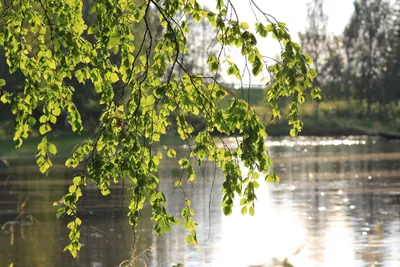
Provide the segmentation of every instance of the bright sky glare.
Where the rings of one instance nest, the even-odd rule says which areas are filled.
[[[274,16],[278,21],[282,21],[286,23],[293,37],[299,32],[305,29],[307,21],[307,3],[312,1],[310,0],[254,0],[255,3],[264,11]],[[348,22],[351,15],[354,9],[352,0],[325,0],[324,6],[324,10],[329,19],[328,24],[328,33],[341,34],[345,26]],[[232,0],[232,2],[236,8],[241,20],[248,22],[254,22],[254,16],[250,8],[249,1],[245,0]],[[216,5],[214,0],[204,0],[202,1],[212,8]]]
[[[285,22],[290,33],[294,41],[299,42],[298,33],[305,30],[307,23],[307,4],[313,0],[254,0],[258,7],[267,13],[272,15],[279,21]],[[328,17],[328,22],[327,29],[328,33],[339,35],[343,32],[344,28],[349,21],[354,9],[353,0],[325,0],[324,5],[324,10]],[[241,22],[247,22],[252,26],[256,21],[248,0],[232,0]],[[280,53],[280,46],[273,40],[259,40],[259,46],[260,52],[264,55],[274,57]],[[238,51],[231,51],[231,55],[241,70],[245,62]],[[265,80],[259,78],[248,81],[248,74],[243,76],[246,85],[249,81],[253,84],[265,84]],[[215,0],[202,0],[201,2],[208,6],[211,10],[215,9]],[[237,79],[225,77],[227,82],[238,83]],[[259,19],[264,21],[258,12]]]
[[[293,37],[299,32],[305,29],[307,22],[307,4],[311,0],[255,0],[254,2],[258,4],[260,8],[271,14],[279,21],[285,22]],[[341,34],[345,26],[348,22],[353,11],[353,1],[349,0],[325,0],[324,6],[324,10],[328,17],[328,33]],[[234,0],[235,4],[239,5],[242,12],[243,16],[251,17],[252,15],[248,7],[249,6],[248,1],[240,0]]]

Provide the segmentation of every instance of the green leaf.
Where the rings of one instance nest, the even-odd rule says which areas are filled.
[[[117,46],[118,42],[118,39],[116,38],[110,38],[108,46],[110,48]]]
[[[286,27],[286,23],[282,22],[278,22],[278,25],[283,28]]]
[[[229,206],[225,206],[223,209],[223,213],[227,216],[231,214],[232,212],[232,208]]]
[[[10,101],[7,94],[3,94],[0,99],[1,102],[5,104],[9,102],[10,102]]]
[[[228,75],[232,75],[237,76],[235,77],[239,80],[241,80],[242,77],[241,76],[239,69],[236,64],[231,64],[227,71]]]
[[[49,115],[49,119],[51,123],[56,124],[57,120],[56,116],[52,115]]]
[[[262,23],[256,23],[256,31],[260,36],[265,38],[268,34],[267,30],[266,29]]]
[[[76,217],[75,220],[75,224],[77,225],[81,225],[82,222],[80,218]]]
[[[153,95],[150,95],[144,99],[144,106],[150,106],[154,104],[155,103],[155,99]]]
[[[193,114],[197,116],[198,114],[199,116],[199,109],[195,106],[193,106]]]
[[[157,142],[160,141],[160,134],[158,134],[154,133],[152,137],[152,140]]]
[[[266,180],[268,183],[275,182],[279,183],[280,182],[280,178],[276,175],[274,173],[270,173],[266,178]]]
[[[247,206],[243,206],[245,207],[242,207],[241,212],[243,215],[247,213]]]
[[[5,86],[6,85],[6,81],[4,79],[0,79],[0,86]]]
[[[252,72],[254,76],[256,76],[260,74],[262,70],[263,65],[261,61],[258,57],[255,57],[255,58],[252,64],[253,65]]]
[[[160,160],[157,156],[153,156],[152,159],[155,165],[158,166],[160,164]]]
[[[69,193],[74,193],[76,191],[77,187],[76,185],[71,185],[69,188]]]
[[[190,181],[194,181],[195,179],[195,175],[194,170],[192,166],[189,166],[187,169],[188,176],[188,180]]]
[[[188,235],[186,238],[186,240],[188,244],[192,244],[193,243],[193,239],[191,235]]]
[[[30,126],[34,126],[36,123],[36,119],[32,117],[29,117],[28,119],[28,123]]]
[[[240,24],[241,28],[242,28],[246,30],[249,29],[249,24],[245,22],[243,22]]]
[[[311,95],[313,99],[321,99],[321,93],[320,95],[321,89],[318,87],[314,87],[311,91]]]
[[[192,241],[193,245],[197,245],[198,244],[197,240],[197,236],[195,231],[192,231],[192,237],[193,243]]]
[[[58,107],[57,107],[52,110],[52,114],[56,116],[59,116],[61,112],[61,109]]]
[[[116,73],[112,73],[110,76],[110,79],[112,83],[114,83],[118,81],[119,79],[118,75]]]
[[[58,154],[57,153],[57,149],[55,145],[51,143],[48,143],[48,146],[49,152],[53,154],[54,155]]]
[[[46,124],[42,124],[39,129],[39,133],[42,135],[43,135],[48,132],[47,129]]]
[[[55,70],[56,68],[56,64],[54,60],[49,60],[48,59],[47,64],[51,70],[52,69]]]
[[[81,176],[75,176],[73,179],[73,184],[77,186],[81,184],[82,179]]]
[[[254,209],[251,205],[249,209],[249,214],[252,216],[254,216],[254,212],[255,214]]]
[[[49,162],[46,162],[42,165],[41,165],[39,169],[41,173],[46,173],[47,171],[50,167],[51,166],[47,163]]]
[[[209,56],[207,60],[207,64],[209,65],[211,71],[213,72],[217,72],[218,70],[219,64],[217,56],[214,54],[213,54]]]
[[[45,115],[41,115],[39,119],[40,124],[41,123],[45,123],[47,120],[47,116]]]
[[[183,159],[180,159],[178,163],[179,163],[181,169],[184,169],[189,167],[190,165],[189,161],[185,158],[181,158]]]
[[[173,149],[169,149],[167,153],[167,156],[170,158],[176,158],[176,151]]]

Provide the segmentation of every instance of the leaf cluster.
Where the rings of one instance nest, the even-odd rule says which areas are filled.
[[[222,64],[227,63],[227,74],[242,80],[242,75],[236,63],[220,57],[228,47],[237,47],[250,66],[252,75],[257,76],[269,71],[273,74],[267,85],[269,102],[274,108],[274,117],[281,116],[276,101],[281,97],[292,97],[289,122],[293,127],[292,136],[301,131],[302,125],[298,117],[297,105],[304,102],[304,91],[310,87],[316,74],[309,66],[311,61],[292,40],[285,26],[260,10],[253,1],[249,1],[265,19],[255,25],[256,33],[252,32],[248,23],[231,18],[236,13],[231,1],[216,0],[216,12],[206,10],[195,0],[150,0],[140,3],[125,0],[107,1],[94,0],[91,7],[93,20],[89,26],[82,17],[82,1],[25,0],[8,4],[0,3],[0,25],[9,24],[0,28],[0,46],[4,48],[10,73],[21,71],[25,82],[23,93],[16,94],[7,86],[6,79],[0,79],[1,101],[10,105],[16,122],[14,139],[18,148],[28,136],[34,125],[38,124],[42,140],[38,146],[37,161],[41,171],[45,173],[52,166],[49,154],[57,154],[57,148],[46,139],[61,113],[66,113],[73,132],[81,132],[83,128],[82,116],[73,101],[75,87],[65,85],[67,80],[74,79],[81,83],[94,87],[103,110],[99,122],[99,129],[95,136],[78,145],[66,162],[66,166],[73,168],[82,167],[83,171],[76,174],[67,194],[55,205],[59,206],[57,217],[68,216],[73,220],[68,224],[70,243],[66,248],[75,257],[81,246],[79,242],[81,221],[78,217],[77,203],[82,197],[82,191],[89,181],[95,184],[103,195],[111,194],[111,185],[125,179],[129,180],[131,195],[127,213],[129,222],[133,227],[137,227],[140,214],[146,203],[150,203],[156,234],[161,234],[181,222],[166,211],[166,196],[159,189],[158,171],[164,154],[151,149],[172,124],[176,124],[176,132],[188,145],[191,154],[178,160],[178,165],[186,173],[188,184],[196,180],[195,168],[201,167],[205,160],[214,161],[224,174],[222,210],[227,216],[231,213],[235,197],[241,197],[242,213],[254,214],[255,191],[262,176],[268,182],[276,182],[280,179],[271,171],[272,163],[264,141],[266,133],[253,108],[242,99],[234,98],[225,109],[219,103],[230,93],[214,76],[208,77],[193,73],[182,64],[180,55],[187,53],[186,21],[177,17],[182,11],[196,21],[204,19],[217,31],[216,40],[221,44],[221,53],[209,55],[207,62],[211,72],[217,75]],[[266,38],[270,33],[282,46],[281,61],[270,65],[258,49],[257,38]],[[183,224],[189,233],[187,243],[197,244],[195,213],[187,196],[181,214]],[[215,131],[232,137],[240,134],[235,148],[219,143],[211,136]],[[159,15],[161,37],[158,41],[149,25],[149,10]],[[187,115],[204,117],[206,127],[198,133],[194,134],[194,128],[187,119]],[[141,22],[146,25],[143,36],[135,36],[131,25]],[[174,158],[178,155],[175,150],[166,147],[167,157]],[[42,114],[37,122],[33,116],[33,110]],[[248,168],[248,174],[243,174],[241,164]],[[138,46],[133,45],[136,38],[142,38]],[[182,179],[175,184],[183,190]],[[318,98],[318,90],[313,90],[313,96]],[[32,45],[27,39],[34,40],[36,45]],[[194,144],[188,143],[191,138],[195,140]],[[175,122],[169,121],[174,114]],[[116,55],[119,60],[112,60]]]

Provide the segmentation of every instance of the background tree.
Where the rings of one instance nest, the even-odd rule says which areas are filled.
[[[391,92],[385,93],[386,99],[386,103],[394,99],[398,99],[400,96],[400,89],[399,85],[400,81],[400,1],[397,0],[394,5],[392,15],[393,13],[393,18],[391,21],[391,30],[389,33],[389,44],[386,48],[386,52],[387,66],[384,67],[384,84],[385,88],[389,88]]]
[[[307,27],[304,33],[300,33],[299,35],[301,42],[301,44],[305,52],[310,55],[313,60],[313,65],[318,74],[324,69],[322,67],[326,59],[327,55],[326,47],[327,45],[327,37],[326,30],[328,19],[324,11],[323,6],[324,0],[313,0],[312,2],[308,3],[307,7],[308,7],[307,17],[308,21]],[[319,100],[315,99],[315,116],[318,117],[318,112]],[[314,86],[318,87],[321,86],[321,82],[318,77],[314,81]]]
[[[182,58],[185,68],[193,72],[198,73],[206,77],[208,76],[212,76],[213,74],[209,68],[204,62],[206,62],[209,56],[218,54],[220,50],[220,46],[217,37],[217,33],[208,22],[204,17],[201,21],[197,22],[194,21],[193,18],[187,18],[188,24],[187,26],[189,30],[187,34],[187,45],[188,53]]]
[[[393,122],[397,120],[399,110],[398,99],[398,73],[399,21],[398,16],[400,3],[396,1],[378,0],[354,0],[354,11],[342,35],[333,35],[325,33],[327,19],[323,16],[323,0],[315,0],[310,3],[309,10],[309,26],[300,36],[305,51],[313,57],[315,66],[319,74],[314,83],[324,89],[325,102],[324,113],[329,113],[331,116],[323,116],[322,120],[332,125],[343,124],[343,120],[348,120],[352,118],[359,122],[360,129],[385,122]],[[397,131],[395,126],[390,131]],[[335,124],[331,120],[337,120]]]
[[[324,99],[330,100],[334,100],[345,99],[349,102],[351,93],[349,87],[346,83],[345,70],[344,68],[345,64],[345,55],[343,45],[343,41],[341,36],[331,36],[327,37],[326,44],[326,49],[325,53],[327,54],[326,59],[325,59],[320,71],[321,75],[318,79],[322,80],[321,85],[324,89]]]
[[[350,22],[346,29],[345,34],[346,42],[348,49],[352,49],[351,54],[348,59],[354,66],[348,69],[352,74],[357,95],[361,100],[365,98],[367,103],[366,112],[367,117],[371,117],[371,106],[374,95],[378,97],[380,93],[378,89],[378,77],[384,68],[385,62],[385,50],[388,46],[390,10],[389,2],[382,0],[359,0],[354,3],[355,10]]]

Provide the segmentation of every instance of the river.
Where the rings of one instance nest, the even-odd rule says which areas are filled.
[[[193,246],[186,243],[186,232],[182,225],[174,227],[172,231],[159,238],[152,233],[153,224],[148,220],[149,210],[145,209],[135,245],[136,266],[170,266],[180,263],[186,266],[276,266],[272,263],[285,260],[296,267],[333,266],[400,266],[400,142],[364,136],[342,137],[326,137],[270,138],[266,143],[274,162],[274,171],[282,178],[279,184],[261,184],[257,191],[257,200],[254,216],[242,215],[237,205],[231,216],[224,216],[221,209],[221,194],[222,174],[210,162],[204,171],[205,177],[192,183],[186,181],[183,185],[196,213],[195,217],[199,225],[197,232],[199,246]],[[120,184],[112,186],[112,195],[104,197],[92,186],[88,187],[85,199],[80,208],[83,220],[81,241],[83,245],[78,258],[74,259],[67,253],[62,251],[68,241],[67,219],[56,220],[53,202],[58,200],[68,188],[72,171],[61,168],[54,168],[47,177],[39,174],[34,166],[16,166],[0,177],[0,261],[0,266],[8,266],[14,262],[14,267],[27,266],[78,266],[103,267],[118,266],[132,256],[133,233],[127,222],[126,207],[131,191],[127,191],[128,185]],[[184,203],[182,192],[174,189],[174,183],[181,175],[178,166],[167,159],[162,164],[159,175],[161,182],[160,187],[168,198],[167,209],[178,218]],[[177,151],[185,151],[184,146]]]

